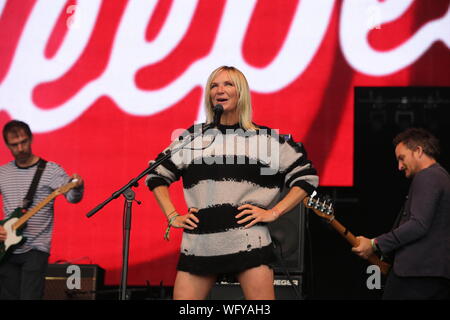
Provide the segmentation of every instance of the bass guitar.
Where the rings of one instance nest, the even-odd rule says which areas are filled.
[[[38,204],[27,211],[20,207],[14,210],[14,212],[6,219],[0,221],[0,225],[2,225],[6,232],[6,237],[5,241],[0,241],[0,262],[8,252],[13,250],[13,247],[23,243],[26,239],[22,234],[28,220],[46,205],[58,196],[67,192],[76,186],[78,180],[74,178],[71,182],[55,190]]]
[[[315,191],[310,197],[306,197],[303,201],[304,205],[326,221],[343,237],[350,243],[353,247],[358,246],[359,242],[357,238],[345,227],[335,219],[333,204],[330,200],[322,200],[318,197],[314,198],[317,194]],[[381,260],[380,257],[375,254],[371,254],[367,260],[372,264],[377,265],[380,269],[381,273],[385,275],[389,272],[391,265],[386,262]]]

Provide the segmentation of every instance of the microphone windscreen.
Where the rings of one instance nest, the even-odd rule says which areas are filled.
[[[219,125],[221,116],[224,110],[223,106],[220,104],[216,104],[213,109],[214,115],[213,123],[213,127],[217,127]]]
[[[214,106],[213,111],[215,114],[219,112],[222,113],[224,110],[223,106],[220,104],[218,104]]]

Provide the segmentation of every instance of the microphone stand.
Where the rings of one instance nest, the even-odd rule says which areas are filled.
[[[139,205],[141,203],[135,199],[135,194],[131,187],[138,187],[138,181],[155,169],[163,162],[182,149],[188,144],[193,141],[206,130],[213,128],[217,124],[213,123],[207,124],[202,130],[190,134],[191,139],[187,139],[179,147],[172,150],[173,151],[168,150],[163,156],[154,162],[138,175],[121,188],[115,192],[108,198],[85,215],[90,218],[110,202],[116,199],[121,195],[123,195],[125,199],[124,206],[124,227],[123,250],[122,272],[120,290],[120,300],[127,300],[126,292],[128,269],[129,245],[131,226],[132,206],[132,202],[137,201]]]

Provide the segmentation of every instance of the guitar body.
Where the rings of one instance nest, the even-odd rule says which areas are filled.
[[[25,225],[18,229],[14,229],[13,226],[19,219],[19,218],[23,216],[22,208],[17,208],[10,216],[9,218],[0,221],[0,225],[2,225],[5,230],[7,234],[6,238],[4,242],[0,242],[0,262],[6,254],[11,251],[13,247],[19,245],[25,241],[26,239],[21,235]]]
[[[28,220],[41,209],[56,197],[67,192],[76,186],[78,179],[73,179],[72,181],[54,191],[38,204],[30,210],[26,211],[21,208],[16,208],[9,218],[0,221],[0,223],[6,231],[7,235],[5,241],[0,242],[0,262],[5,255],[12,250],[11,248],[18,245],[22,243],[26,240],[22,235],[23,230],[25,227]]]

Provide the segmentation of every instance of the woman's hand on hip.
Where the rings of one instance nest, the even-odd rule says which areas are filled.
[[[274,214],[274,210],[266,210],[251,204],[246,204],[239,207],[238,210],[244,210],[234,217],[238,219],[238,224],[242,224],[250,222],[243,227],[247,229],[260,222],[271,222],[277,219],[278,215]]]
[[[178,215],[174,221],[173,220],[172,226],[176,228],[184,228],[190,230],[196,229],[198,225],[196,225],[200,222],[199,219],[193,214],[198,212],[199,210],[196,208],[189,208],[188,213],[184,215]]]

